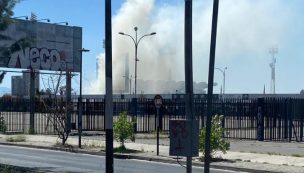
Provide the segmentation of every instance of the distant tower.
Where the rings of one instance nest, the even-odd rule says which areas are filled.
[[[272,48],[269,50],[269,54],[270,53],[272,58],[272,62],[269,64],[271,69],[271,75],[270,88],[270,92],[271,94],[275,94],[275,69],[276,57],[275,57],[278,52],[278,48],[274,47],[276,48]]]
[[[125,75],[124,73],[125,81],[125,93],[128,93],[131,89],[129,85],[130,76],[129,75],[129,56],[130,55],[126,54],[125,61]]]
[[[96,79],[98,79],[99,75],[99,63],[98,65],[99,60],[100,59],[96,58]],[[103,39],[102,46],[104,50],[105,48],[105,39]]]
[[[96,58],[96,79],[98,79],[99,66],[98,65],[98,58]]]

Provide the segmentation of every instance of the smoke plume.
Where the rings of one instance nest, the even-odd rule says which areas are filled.
[[[138,80],[143,80],[184,81],[184,6],[183,2],[171,4],[166,4],[156,3],[155,0],[126,0],[121,7],[113,17],[113,32],[113,80],[114,90],[124,90],[125,58],[129,54],[129,65],[130,75],[134,76],[134,42],[128,37],[118,34],[118,32],[123,32],[135,36],[134,27],[137,26],[139,36],[153,32],[158,33],[153,36],[145,37],[140,43],[138,49]],[[265,52],[271,45],[278,44],[284,40],[282,36],[288,29],[289,18],[292,13],[276,0],[223,0],[220,2],[216,62],[219,64],[243,57],[247,53],[254,55],[258,59],[263,56],[265,59]],[[210,39],[212,11],[212,0],[208,1],[193,1],[193,56],[194,80],[198,82],[207,81]],[[105,84],[104,83],[105,73],[104,52],[98,56],[99,62],[99,76],[98,80],[94,82],[93,87],[87,89],[87,93],[104,93]],[[277,13],[282,13],[285,17],[278,18]]]

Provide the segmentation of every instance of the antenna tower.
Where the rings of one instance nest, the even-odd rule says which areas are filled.
[[[271,69],[271,73],[270,88],[270,92],[271,94],[275,94],[275,69],[276,58],[276,54],[278,54],[278,48],[276,47],[272,48],[269,51],[270,54],[272,59],[272,62],[269,64]]]

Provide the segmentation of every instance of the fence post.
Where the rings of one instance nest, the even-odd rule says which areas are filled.
[[[288,107],[288,99],[285,99],[284,112],[284,139],[287,140],[288,136],[288,109],[287,111]]]
[[[30,72],[30,119],[29,134],[34,134],[35,132],[34,128],[34,124],[35,120],[34,121],[35,107],[35,95],[36,77],[35,71],[32,69]],[[26,82],[28,82],[27,80]]]
[[[264,141],[264,98],[258,98],[258,108],[257,123],[257,140],[260,141]]]
[[[293,120],[292,114],[293,108],[292,110],[293,106],[292,107],[293,103],[292,101],[294,100],[289,100],[288,105],[288,115],[287,113],[289,122],[288,130],[289,142],[291,142],[292,138],[292,134]]]
[[[300,129],[300,142],[303,142],[303,129],[304,131],[303,127],[304,129],[303,124],[303,120],[304,118],[303,111],[301,108],[301,110],[300,113],[301,111],[300,117],[301,115]],[[304,105],[301,104],[303,104],[303,100],[299,100],[300,106],[297,108],[301,107],[302,108]]]
[[[66,119],[67,117],[66,126],[66,132],[69,133],[71,132],[71,105],[72,107],[71,102],[71,72],[67,70],[66,73]]]
[[[222,128],[225,128],[225,105],[223,97],[221,100],[221,114],[223,115],[222,124]]]
[[[135,120],[135,122],[133,126],[134,130],[134,133],[137,133],[137,98],[132,98],[132,107],[134,112],[133,113],[134,116],[133,117]]]

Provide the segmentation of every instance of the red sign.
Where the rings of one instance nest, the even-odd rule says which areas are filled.
[[[162,106],[163,99],[162,98],[160,95],[156,95],[154,98],[155,107],[158,109]]]

